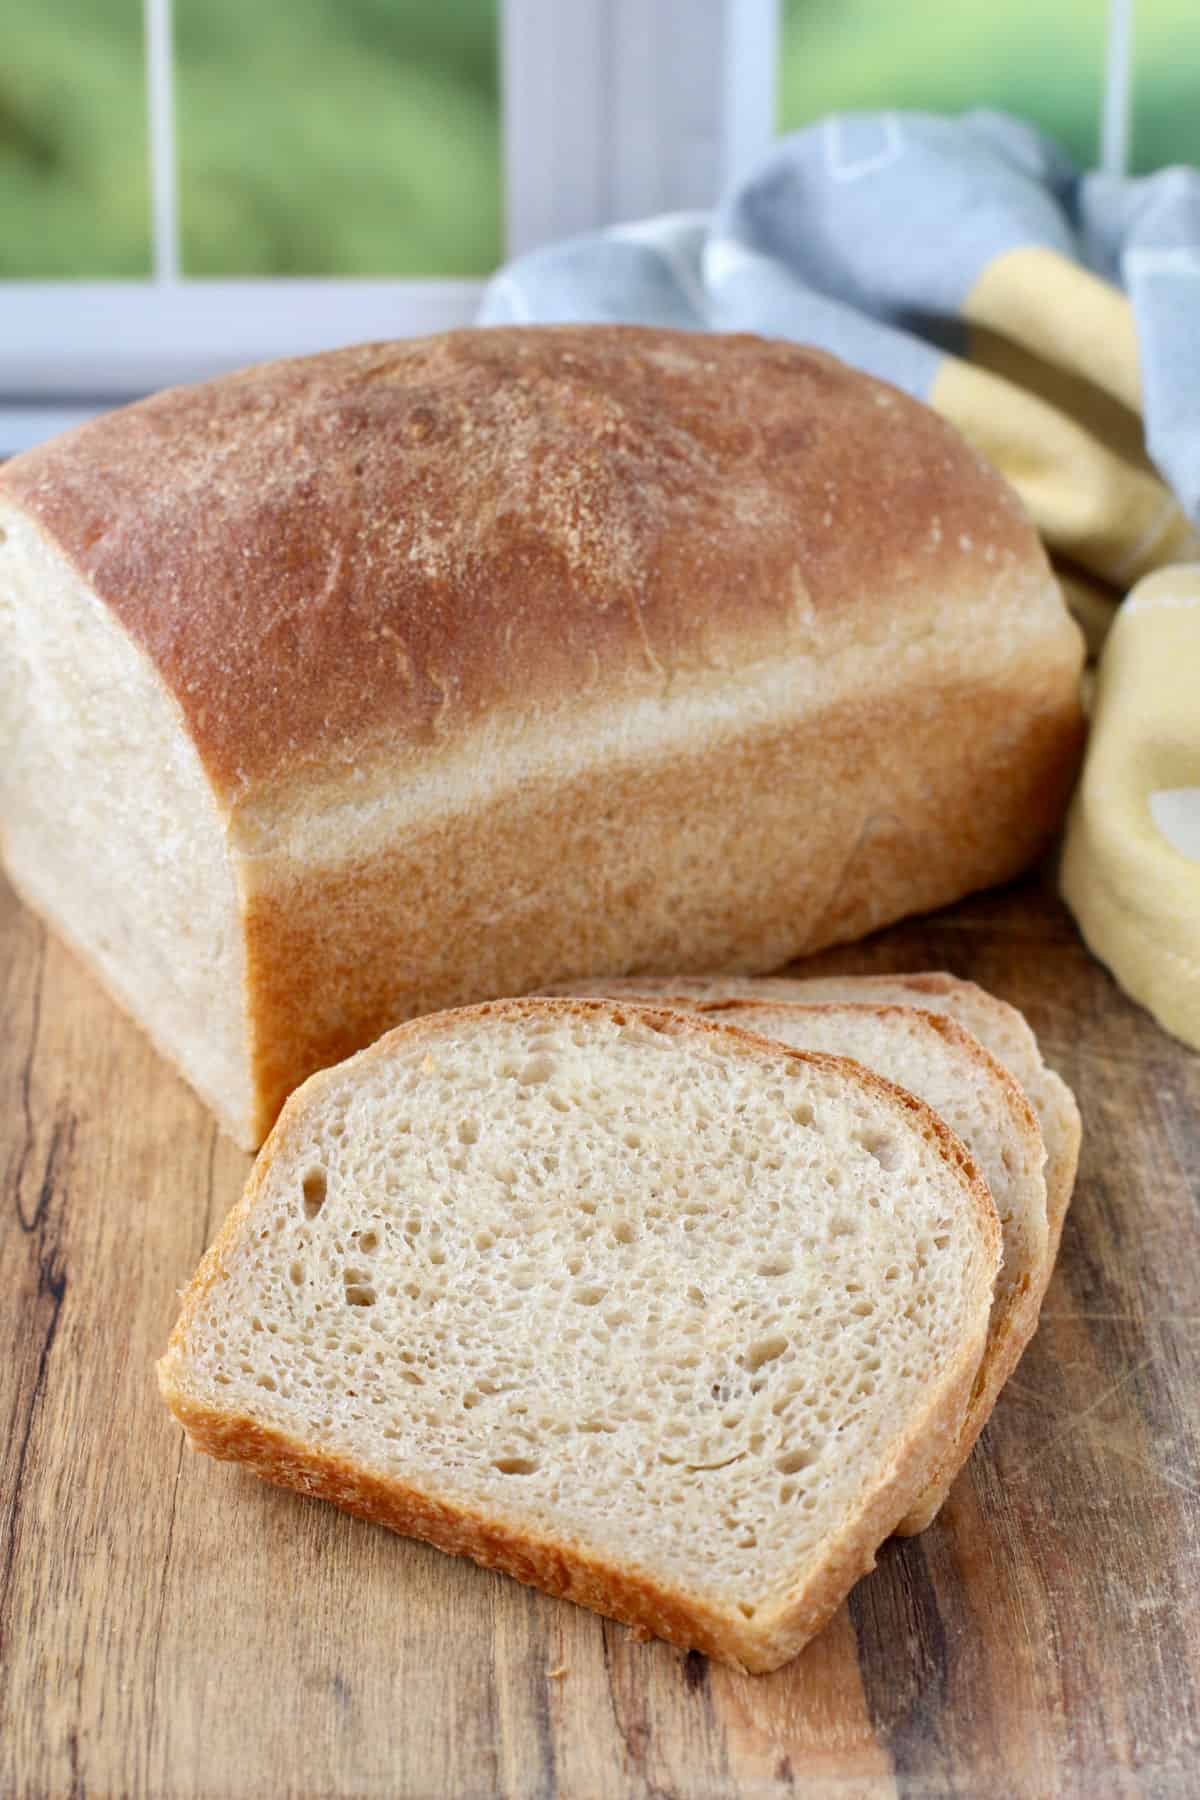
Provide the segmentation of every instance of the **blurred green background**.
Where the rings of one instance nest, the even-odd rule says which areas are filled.
[[[790,130],[837,108],[912,108],[952,112],[983,104],[1026,115],[1058,138],[1083,167],[1097,162],[1109,7],[1104,0],[852,0],[782,0],[778,112],[779,126]],[[1200,0],[1135,0],[1135,72],[1131,167],[1138,174],[1179,162],[1200,163]]]
[[[183,272],[194,275],[463,275],[487,273],[502,257],[497,0],[175,0],[175,82]],[[0,72],[0,275],[139,277],[151,266],[142,0],[10,0]]]
[[[176,90],[184,270],[193,275],[472,275],[487,273],[502,257],[501,149],[495,0],[175,0]],[[145,276],[151,269],[141,0],[9,0],[0,70],[0,277]],[[1095,160],[1107,14],[1105,0],[1011,0],[987,5],[975,0],[782,0],[778,122],[787,130],[838,107],[913,106],[952,111],[983,103],[1024,112],[1058,135],[1083,164]],[[1134,161],[1139,171],[1178,161],[1200,162],[1200,0],[1138,0]]]

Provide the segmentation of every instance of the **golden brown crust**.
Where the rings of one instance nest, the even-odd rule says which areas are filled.
[[[983,1325],[964,1341],[874,1486],[815,1572],[811,1572],[763,1618],[749,1619],[706,1606],[634,1568],[621,1568],[571,1539],[537,1536],[469,1505],[423,1493],[402,1479],[358,1465],[238,1411],[225,1411],[188,1391],[187,1342],[205,1296],[234,1253],[268,1171],[303,1129],[306,1115],[328,1085],[344,1081],[349,1069],[386,1057],[399,1039],[430,1038],[461,1029],[466,1015],[536,1020],[554,1014],[577,1018],[600,1012],[623,1024],[631,1016],[670,1035],[719,1037],[725,1050],[767,1062],[798,1061],[829,1070],[852,1069],[856,1081],[897,1107],[957,1172],[979,1228],[984,1265],[994,1273],[1000,1257],[999,1226],[988,1189],[966,1149],[935,1114],[912,1095],[846,1059],[795,1050],[737,1028],[651,1006],[625,1007],[614,1001],[564,998],[497,1001],[454,1014],[433,1015],[402,1026],[338,1069],[322,1071],[291,1096],[256,1164],[242,1198],[229,1215],[189,1286],[157,1376],[165,1400],[198,1448],[220,1458],[239,1461],[269,1482],[330,1499],[345,1509],[623,1621],[642,1633],[702,1651],[746,1673],[767,1672],[794,1655],[833,1614],[858,1576],[873,1567],[875,1551],[954,1442],[983,1345]]]
[[[463,738],[483,716],[569,711],[588,687],[617,698],[660,691],[677,677],[879,636],[953,629],[946,609],[978,601],[1026,637],[1067,629],[1045,556],[1013,492],[930,410],[823,354],[780,342],[623,327],[568,326],[477,330],[269,364],[127,407],[14,459],[0,476],[0,491],[35,518],[149,655],[178,704],[218,792],[231,799],[256,785],[358,763],[384,743],[388,753]]]

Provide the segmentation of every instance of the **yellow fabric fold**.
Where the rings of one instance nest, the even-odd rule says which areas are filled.
[[[1100,388],[1136,414],[1142,410],[1136,332],[1131,306],[1122,292],[1056,250],[1031,244],[998,256],[980,273],[962,309],[969,324],[988,327],[1051,365]]]
[[[1108,965],[1123,987],[1175,1035],[1200,1048],[1200,565],[1159,572],[1141,583],[1120,609],[1108,635],[1099,665],[1086,767],[1069,819],[1061,871],[1062,890],[1092,951]]]
[[[952,423],[1005,474],[1021,496],[1048,546],[1107,582],[1123,587],[1158,568],[1200,557],[1200,542],[1184,513],[1162,482],[1125,460],[1073,419],[1031,392],[973,364],[948,356],[941,366],[929,398],[931,405]]]
[[[1047,544],[1066,600],[1099,663],[1087,695],[1092,724],[1084,771],[1068,822],[1061,866],[1061,888],[1091,949],[1165,1028],[1200,1049],[1200,537],[1147,457],[1142,427],[1136,334],[1131,306],[1122,293],[1055,251],[1033,246],[999,255],[980,275],[962,310],[969,331],[966,358],[946,357],[929,398],[1015,485]]]
[[[1098,657],[1118,609],[1122,597],[1120,591],[1089,576],[1058,558],[1052,558],[1052,564],[1067,606],[1084,633],[1089,659]]]

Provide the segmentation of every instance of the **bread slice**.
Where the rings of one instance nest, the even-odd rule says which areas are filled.
[[[704,1019],[598,1001],[506,1001],[417,1020],[307,1084],[290,1099],[234,1211],[196,1274],[159,1372],[163,1395],[198,1447],[304,1491],[752,1672],[778,1667],[820,1628],[953,1448],[982,1351],[1001,1244],[988,1189],[960,1142],[925,1105],[849,1061],[796,1051]]]
[[[551,991],[577,994],[601,992],[619,998],[663,999],[668,994],[695,1000],[738,998],[802,1003],[849,1002],[913,1005],[954,1017],[1013,1075],[1034,1108],[1045,1141],[1049,1262],[1047,1281],[1057,1252],[1076,1177],[1082,1130],[1079,1108],[1069,1087],[1044,1061],[1036,1037],[1020,1011],[975,984],[941,971],[892,975],[850,975],[827,977],[745,977],[724,975],[627,978],[565,984]]]

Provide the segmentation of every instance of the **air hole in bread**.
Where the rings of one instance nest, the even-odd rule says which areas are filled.
[[[302,1187],[304,1215],[310,1221],[316,1219],[324,1204],[327,1193],[327,1180],[324,1170],[318,1168],[311,1170],[304,1175]]]
[[[613,1235],[616,1242],[626,1244],[634,1243],[636,1236],[636,1232],[632,1224],[623,1220],[618,1222],[614,1227]]]
[[[901,1145],[895,1140],[885,1136],[864,1136],[859,1141],[864,1149],[888,1172],[894,1172],[904,1167],[905,1157]]]
[[[758,1265],[758,1274],[767,1277],[781,1276],[790,1273],[793,1267],[792,1259],[786,1255],[780,1254],[766,1259]]]
[[[557,1064],[552,1056],[541,1054],[530,1058],[521,1069],[517,1078],[521,1086],[541,1085],[550,1080],[556,1072]]]
[[[519,1456],[505,1456],[493,1460],[493,1465],[500,1473],[512,1475],[529,1475],[537,1472],[539,1464],[531,1458]]]
[[[373,1230],[358,1233],[357,1238],[358,1246],[361,1252],[368,1255],[373,1254],[378,1247],[379,1241],[378,1233]]]
[[[260,1374],[257,1380],[258,1386],[269,1391],[276,1391],[277,1384],[274,1377],[268,1373]]]
[[[769,1362],[776,1360],[788,1349],[788,1338],[780,1334],[774,1334],[752,1342],[745,1354],[745,1365],[753,1373]]]
[[[856,1222],[847,1215],[836,1215],[832,1220],[829,1228],[830,1236],[835,1238],[855,1236],[857,1229]]]
[[[795,1123],[804,1126],[811,1126],[814,1122],[814,1109],[809,1103],[801,1103],[792,1109],[792,1118]]]
[[[350,1306],[369,1307],[376,1303],[376,1292],[365,1273],[354,1269],[346,1269],[344,1275],[345,1299]]]
[[[591,1307],[598,1304],[606,1295],[608,1289],[598,1285],[587,1285],[575,1290],[573,1297],[579,1304]]]
[[[804,1447],[788,1451],[776,1460],[776,1468],[781,1474],[788,1475],[795,1474],[808,1467],[816,1460],[816,1453],[810,1448]]]
[[[304,1278],[304,1273],[303,1266],[297,1261],[293,1261],[289,1269],[290,1278],[293,1284],[297,1286],[302,1285]]]

